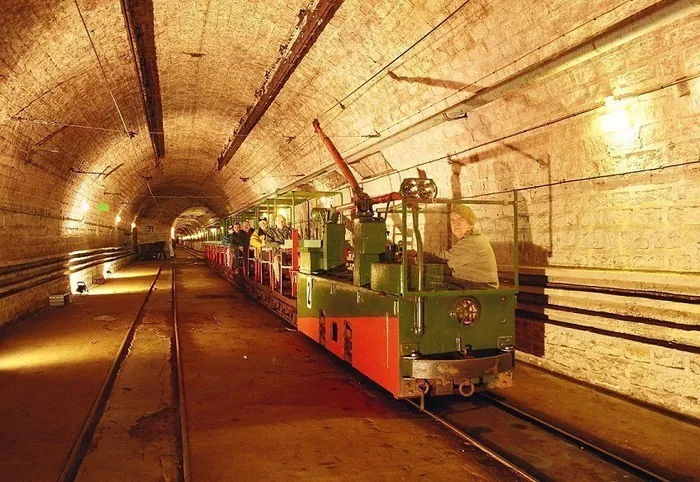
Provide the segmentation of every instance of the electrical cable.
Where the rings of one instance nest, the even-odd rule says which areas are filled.
[[[43,119],[32,119],[20,116],[14,116],[7,119],[18,122],[24,122],[45,125],[50,125],[60,127],[67,127],[91,130],[122,133],[122,129],[106,128],[102,127],[71,123],[65,123],[60,121]],[[209,131],[205,130],[200,130],[199,132],[218,135],[224,135],[229,136],[230,134],[226,132]],[[163,132],[146,130],[146,133],[151,134],[162,135],[166,134]],[[139,131],[132,131],[130,134],[136,135],[140,133]],[[241,135],[238,137],[248,137],[245,135]],[[365,136],[357,136],[361,138]]]
[[[87,26],[81,10],[78,4],[77,0],[73,0],[75,6],[77,10],[96,59],[106,87],[112,100],[124,128],[124,132],[129,139],[134,156],[134,161],[135,165],[138,165],[139,157],[138,152],[134,143],[134,138],[136,134],[127,127],[126,122],[117,102],[109,83],[106,73],[89,30]],[[153,195],[150,185],[146,179],[149,192]],[[154,202],[157,204],[155,197],[153,197]]]
[[[576,31],[597,20],[601,17],[609,14],[635,0],[624,0],[623,2],[609,9],[603,13],[597,14],[592,18],[581,23],[572,28],[555,38],[523,54],[516,59],[458,89],[446,96],[430,104],[419,109],[415,112],[401,118],[395,122],[378,131],[380,135],[390,130],[400,124],[424,111],[432,108],[439,104],[444,102],[468,89],[476,86],[484,80],[499,73],[504,70],[515,65],[523,59],[564,38]],[[351,150],[356,148],[363,144],[367,140],[358,143],[346,150]],[[337,115],[329,123],[335,120],[343,111]],[[360,96],[352,102],[358,101]],[[478,91],[474,94],[478,95]]]
[[[392,65],[417,45],[427,38],[451,19],[467,5],[472,0],[465,0],[458,8],[453,11],[446,17],[399,54],[383,67],[368,78],[344,97],[322,112],[318,117],[322,117],[351,96],[358,91]],[[307,139],[289,154],[285,158],[295,155],[301,148],[307,144],[309,139]],[[248,177],[252,179],[265,169],[261,168],[254,174]],[[337,118],[339,114],[329,121],[324,123],[324,127]],[[298,138],[303,131],[301,131],[295,135],[290,137]],[[272,168],[278,167],[282,160]],[[314,133],[311,138],[316,136]],[[267,162],[265,166],[270,165]],[[344,108],[341,112],[345,112]],[[256,183],[255,181],[251,186]]]
[[[125,134],[130,137],[130,131],[127,126],[124,118],[116,100],[110,87],[109,84],[106,73],[103,66],[87,26],[81,10],[76,0],[73,0],[88,38],[97,61],[108,91],[117,111],[123,126]]]
[[[449,21],[458,13],[472,1],[470,0],[466,0],[446,17],[432,28],[426,33],[395,57],[388,63],[363,82],[344,97],[320,114],[321,117],[326,114],[339,105],[343,105],[345,107],[340,111],[342,112],[358,99],[353,100],[348,105],[344,105],[344,101],[357,92],[374,79],[427,38]],[[326,126],[335,119],[331,119],[331,121],[326,122],[325,125]],[[357,98],[359,99],[364,93]]]
[[[116,228],[113,226],[84,220],[65,216],[46,214],[42,214],[11,208],[7,208],[3,206],[0,206],[0,211],[12,214],[18,214],[43,218],[44,219],[50,219],[62,221],[68,221],[77,222],[86,225],[108,229],[116,229],[125,233],[129,233],[131,232],[120,228]]]
[[[517,59],[487,74],[443,98],[415,112],[388,126],[381,130],[376,131],[380,136],[397,125],[429,108],[446,100],[485,79],[513,65],[529,55],[553,43],[596,20],[601,16],[606,15],[616,10],[629,3],[634,0],[624,0],[624,1],[602,13],[573,27],[556,38],[549,41],[523,54]],[[348,98],[406,54],[448,21],[464,7],[470,2],[467,0],[432,29],[409,47],[352,91],[320,115],[325,115],[338,105],[344,105],[344,108],[334,117],[324,123],[324,127],[336,120],[343,113],[347,111],[347,107],[351,105],[361,98],[369,89],[350,102],[346,107],[343,103]],[[367,142],[367,138],[344,150],[344,153],[352,150]],[[287,159],[297,153],[298,149],[284,157]],[[285,160],[283,159],[272,167],[273,171]]]
[[[463,155],[469,152],[511,139],[518,136],[530,133],[543,128],[578,117],[592,113],[600,109],[605,107],[605,104],[591,108],[583,109],[574,113],[565,115],[513,133],[472,146],[468,148],[416,164],[416,165],[395,171],[401,173],[443,160],[452,159]],[[700,73],[696,73],[661,85],[657,87],[638,92],[620,96],[618,100],[626,100],[656,93],[678,84],[700,78]],[[586,178],[572,180],[572,182],[589,180]],[[383,175],[375,179],[386,177]]]

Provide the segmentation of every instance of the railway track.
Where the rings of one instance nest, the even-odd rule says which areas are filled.
[[[189,441],[187,422],[186,401],[181,353],[181,347],[177,314],[177,295],[176,282],[177,264],[173,262],[172,273],[172,298],[173,320],[173,326],[175,353],[175,360],[177,376],[176,379],[178,398],[180,421],[180,437],[182,468],[182,478],[183,482],[189,482],[191,479],[191,471]]]
[[[550,481],[574,479],[580,480],[623,480],[668,481],[666,477],[626,459],[602,447],[508,403],[491,394],[479,394],[469,399],[449,397],[430,400],[423,412],[471,444],[482,450],[530,481]],[[420,411],[420,406],[412,401],[408,402]]]
[[[641,480],[656,481],[681,480],[666,469],[644,467],[620,454],[614,447],[606,448],[513,405],[491,394],[479,394],[469,399],[445,397],[431,399],[425,413],[440,423],[518,474],[524,479],[533,481],[584,480]],[[420,409],[419,404],[409,401],[416,408]],[[186,250],[191,256],[195,253]]]
[[[86,419],[58,478],[59,482],[73,481],[77,478],[86,455],[90,452],[91,447],[96,443],[95,434],[105,414],[109,402],[114,392],[115,386],[119,373],[133,348],[136,331],[143,322],[148,302],[165,267],[161,264],[133,320],[129,326],[105,379]],[[177,322],[177,305],[175,277],[176,273],[175,265],[171,264],[172,276],[171,292],[172,300],[172,334],[171,345],[174,349],[173,364],[173,389],[177,396],[179,412],[178,424],[180,429],[179,434],[175,434],[180,450],[180,462],[178,479],[186,482],[190,480],[189,448],[187,432],[187,420],[185,408],[185,393],[182,374],[179,333]]]

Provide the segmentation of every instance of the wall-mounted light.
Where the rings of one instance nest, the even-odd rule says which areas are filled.
[[[131,228],[132,230],[136,229],[136,224],[134,220],[131,224]]]
[[[120,223],[122,219],[120,215],[116,215],[118,216],[115,216],[115,224],[116,224]]]
[[[175,239],[175,229],[173,225],[171,228],[171,239]]]
[[[605,108],[606,112],[599,118],[601,130],[605,137],[608,143],[611,155],[621,155],[633,150],[639,146],[639,128],[635,126],[630,112],[628,103],[617,100],[613,96],[605,98]]]
[[[618,101],[613,97],[607,97],[605,100],[605,104],[608,110],[608,113],[601,116],[600,120],[603,133],[608,134],[614,133],[624,129],[629,129],[631,125],[630,115],[627,109]]]

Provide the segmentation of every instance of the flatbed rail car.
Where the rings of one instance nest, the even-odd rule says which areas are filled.
[[[518,275],[517,204],[514,200],[497,201],[420,199],[415,185],[433,181],[410,179],[402,183],[402,192],[380,197],[386,204],[383,215],[373,210],[354,217],[353,250],[348,251],[342,218],[335,209],[317,208],[310,213],[320,227],[318,239],[301,239],[298,229],[277,253],[263,249],[255,256],[252,249],[246,255],[245,267],[236,274],[226,264],[225,248],[212,242],[206,245],[206,259],[218,272],[240,284],[250,295],[294,325],[303,333],[392,393],[396,398],[416,398],[457,393],[468,396],[478,390],[504,388],[511,385],[514,365],[514,324]],[[466,284],[446,276],[446,264],[426,262],[419,220],[430,208],[447,213],[457,204],[483,204],[512,208],[514,285],[494,288]],[[401,246],[406,252],[392,254],[386,245],[387,215],[400,215]],[[273,261],[275,253],[281,258],[281,279],[276,279]],[[259,209],[243,213],[245,217],[263,212]],[[298,199],[308,200],[310,195],[296,194]]]

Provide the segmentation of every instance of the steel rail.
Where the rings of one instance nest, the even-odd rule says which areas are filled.
[[[408,403],[437,422],[451,431],[459,437],[463,439],[473,446],[485,453],[505,466],[512,470],[530,482],[539,482],[539,480],[516,465],[503,456],[494,451],[456,426],[452,424],[443,418],[427,410],[422,410],[419,405],[407,398]]]
[[[162,264],[152,282],[147,293],[126,333],[98,395],[85,421],[60,475],[57,481],[64,482],[75,480],[85,455],[94,435],[96,429],[104,413],[105,408],[110,396],[119,371],[129,351],[133,341],[136,328],[143,317],[144,309],[162,271]]]
[[[655,481],[670,482],[670,480],[664,477],[607,450],[594,443],[584,439],[555,425],[497,398],[490,394],[482,393],[479,396],[498,408],[504,410],[521,419],[531,423],[555,434],[570,442],[574,443],[584,448],[594,455],[631,473],[649,480]]]
[[[176,272],[176,265],[172,263],[172,296],[173,326],[175,345],[175,358],[177,373],[178,397],[179,402],[180,432],[182,456],[182,474],[184,482],[189,482],[191,479],[191,470],[189,440],[187,421],[186,400],[183,373],[181,351],[181,344],[179,334],[179,328],[177,316]]]

